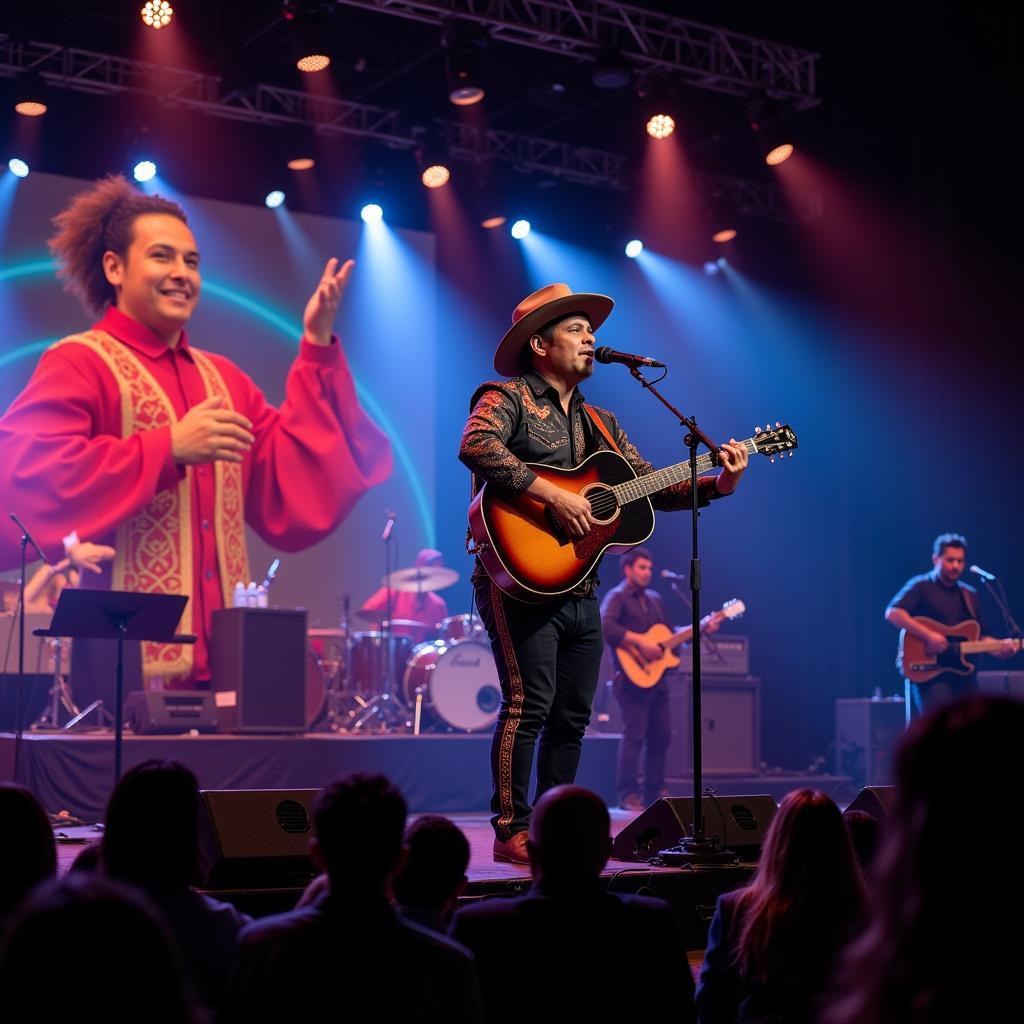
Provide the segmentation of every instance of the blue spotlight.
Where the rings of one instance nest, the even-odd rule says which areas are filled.
[[[133,175],[136,181],[141,183],[150,181],[156,176],[157,170],[157,165],[152,161],[148,160],[144,160],[139,162],[134,166]]]
[[[709,276],[714,276],[720,272],[721,267],[718,261],[709,261],[704,263],[703,270]]]
[[[637,258],[643,250],[644,246],[642,241],[638,239],[633,239],[626,244],[625,249],[625,255],[630,258],[633,259]]]
[[[269,208],[273,209],[282,205],[285,200],[285,193],[280,190],[272,190],[265,196],[265,205]]]
[[[30,172],[29,164],[20,158],[13,158],[9,160],[8,165],[10,172],[19,178],[24,178],[28,176]]]
[[[363,221],[368,224],[378,223],[382,221],[383,217],[383,210],[381,206],[375,203],[371,203],[363,206],[360,215]]]
[[[717,259],[717,264],[720,269],[724,269],[729,265],[727,260],[724,256]]]
[[[530,232],[531,228],[530,221],[523,219],[519,219],[514,222],[510,230],[511,236],[518,240],[525,238]]]

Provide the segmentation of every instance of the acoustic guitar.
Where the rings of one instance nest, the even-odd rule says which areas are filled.
[[[607,449],[593,453],[574,469],[562,469],[536,464],[527,464],[537,475],[559,487],[588,499],[596,522],[584,538],[569,537],[545,504],[525,493],[511,497],[485,483],[469,507],[469,519],[474,548],[491,580],[506,594],[521,601],[540,602],[568,593],[588,576],[606,551],[627,549],[645,541],[653,532],[656,517],[649,496],[691,477],[689,460],[638,477],[623,456]],[[778,424],[742,442],[749,454],[766,455],[772,462],[797,448],[797,438],[790,426]],[[697,460],[698,476],[720,467],[717,453],[702,453]]]
[[[674,652],[675,648],[692,638],[692,624],[674,633],[665,623],[656,623],[640,636],[644,642],[658,645],[662,650],[661,656],[654,661],[644,662],[625,647],[615,647],[615,653],[624,674],[634,685],[644,689],[653,687],[659,682],[665,671],[680,664],[680,658]],[[714,621],[737,618],[745,612],[745,605],[740,599],[732,599],[724,604],[721,609],[700,619],[701,633]]]
[[[924,683],[943,673],[969,675],[975,667],[966,660],[966,655],[998,651],[1004,642],[998,639],[979,640],[981,626],[976,620],[966,620],[954,625],[944,625],[928,617],[920,616],[914,620],[947,637],[949,645],[946,651],[936,655],[927,652],[923,640],[903,628],[900,633],[896,663],[903,676],[915,683]],[[1020,652],[1022,640],[1014,640],[1016,651]]]

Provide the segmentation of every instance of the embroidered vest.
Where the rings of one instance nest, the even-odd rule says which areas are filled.
[[[112,587],[119,590],[187,595],[190,599],[177,629],[184,633],[194,632],[192,608],[193,581],[192,466],[187,466],[184,477],[175,487],[157,493],[144,508],[118,525],[115,544],[116,554],[112,571]],[[172,402],[156,380],[129,348],[104,331],[90,331],[62,339],[53,348],[71,344],[83,345],[93,351],[109,369],[119,389],[122,439],[143,431],[172,426],[178,421]],[[249,580],[244,527],[244,495],[241,465],[216,460],[214,524],[219,572],[225,606],[230,606],[235,582]],[[192,645],[143,643],[143,669],[146,680],[156,676],[170,678],[188,675],[193,667]],[[230,393],[219,371],[207,355],[194,348],[190,350],[203,382],[206,397],[222,396],[231,409]]]

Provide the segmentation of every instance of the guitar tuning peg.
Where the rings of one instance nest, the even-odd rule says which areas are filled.
[[[781,422],[777,420],[776,419],[775,426],[777,428],[781,428]]]
[[[794,454],[794,452],[790,451],[789,453],[789,457],[792,458]]]
[[[771,456],[770,457],[770,463],[774,464],[775,460],[775,456],[773,455]]]
[[[761,427],[759,426],[755,426],[754,430],[755,434],[762,432],[761,431]]]

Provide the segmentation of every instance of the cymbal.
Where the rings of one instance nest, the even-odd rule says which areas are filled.
[[[394,591],[415,593],[435,591],[449,587],[458,581],[459,575],[457,571],[443,566],[427,566],[425,567],[413,567],[392,572],[382,580],[382,584]]]
[[[395,618],[387,620],[385,611],[381,610],[376,611],[359,609],[356,613],[357,616],[376,625],[381,626],[388,621],[390,628],[400,627],[424,629],[432,632],[436,630],[436,624],[416,620]]]

